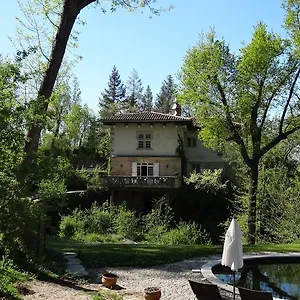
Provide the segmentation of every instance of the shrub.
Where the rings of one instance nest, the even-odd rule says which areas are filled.
[[[133,212],[126,208],[126,204],[125,203],[118,207],[114,220],[115,232],[125,238],[133,240],[138,240],[141,236],[141,232],[139,224],[139,219],[134,212]]]
[[[98,206],[95,202],[87,212],[87,218],[85,226],[87,232],[89,233],[108,234],[113,233],[114,220],[113,215],[109,210],[109,207],[107,203],[105,203],[101,206]]]
[[[74,237],[77,230],[78,230],[75,218],[72,216],[63,216],[59,226],[60,231],[59,236],[65,238],[72,238]]]
[[[145,215],[143,219],[146,230],[148,231],[152,228],[160,225],[169,228],[171,225],[174,217],[172,209],[169,205],[165,197],[160,198],[162,199],[156,200],[154,201],[153,206],[154,207],[151,211],[151,212],[146,215]]]
[[[4,258],[0,262],[0,297],[6,297],[9,299],[22,299],[20,296],[16,287],[16,284],[29,279],[30,277],[28,274],[22,273],[14,268],[12,261]]]
[[[201,244],[209,244],[210,240],[208,234],[204,231],[206,230],[201,230],[201,226],[196,224],[195,222],[192,223],[180,222],[178,226],[175,228],[162,234],[160,240],[161,243],[169,245],[194,244],[198,243]]]
[[[121,238],[120,236],[111,234],[109,235],[104,235],[95,233],[91,233],[85,234],[78,232],[80,233],[76,233],[75,238],[76,240],[83,241],[89,243],[97,243],[95,242],[104,243],[115,243],[120,242]]]
[[[147,242],[155,244],[156,243],[160,244],[161,242],[162,244],[162,238],[161,238],[168,230],[167,226],[163,225],[157,225],[159,226],[155,226],[149,229],[147,233],[146,232],[145,237],[147,241]]]

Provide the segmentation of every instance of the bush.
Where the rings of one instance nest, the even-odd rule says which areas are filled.
[[[177,227],[166,232],[161,235],[160,242],[164,244],[171,245],[194,244],[210,244],[210,242],[209,235],[204,231],[206,230],[201,231],[201,226],[193,222],[193,223],[180,222],[178,226]]]
[[[155,244],[158,243],[162,243],[162,237],[168,230],[167,226],[163,225],[157,225],[159,226],[155,226],[149,229],[147,233],[146,232],[145,237],[147,241],[147,242]]]
[[[154,201],[153,210],[152,208],[151,212],[144,216],[144,219],[143,219],[146,230],[149,231],[150,229],[160,225],[162,226],[166,226],[168,228],[172,225],[173,219],[174,217],[172,209],[169,205],[165,197],[160,198],[162,199],[156,200]]]
[[[76,233],[75,238],[76,240],[83,241],[89,243],[117,243],[121,241],[121,237],[117,235],[111,234],[107,235],[103,235],[95,233],[84,234],[82,233]]]
[[[140,222],[141,220],[134,212],[129,210],[124,203],[117,207],[111,207],[106,203],[99,207],[95,202],[90,209],[83,211],[75,209],[70,216],[64,216],[60,224],[60,236],[88,242],[119,242],[123,237],[135,241],[145,238],[148,243],[153,243],[173,245],[186,244],[197,244],[195,243],[207,244],[211,242],[209,236],[200,226],[195,223],[180,222],[175,228],[171,229],[171,224],[173,217],[172,211],[163,198],[157,202],[157,206],[147,215],[143,219],[144,224]]]
[[[86,231],[86,232],[90,233],[107,234],[113,233],[114,219],[114,215],[110,212],[109,208],[108,203],[104,203],[102,206],[98,206],[95,202],[87,212],[87,216],[85,225]]]
[[[63,216],[59,226],[60,231],[59,236],[65,238],[72,238],[74,237],[77,230],[78,230],[75,218],[72,216]]]
[[[21,282],[28,280],[30,277],[28,274],[22,273],[16,269],[14,267],[11,260],[8,260],[4,258],[0,262],[0,297],[6,297],[9,299],[22,299],[20,296],[16,287],[16,284],[18,284]]]
[[[139,225],[139,219],[134,212],[131,211],[127,209],[125,203],[118,207],[114,220],[114,224],[115,232],[120,235],[124,238],[130,239],[135,241],[140,239],[141,235],[142,235],[140,226]]]

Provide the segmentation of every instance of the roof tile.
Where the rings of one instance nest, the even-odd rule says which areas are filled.
[[[156,112],[138,112],[140,113],[135,113],[119,114],[109,117],[101,119],[102,123],[105,124],[127,122],[131,122],[135,123],[140,122],[186,122],[188,123],[193,122],[193,118],[180,116],[173,115]]]

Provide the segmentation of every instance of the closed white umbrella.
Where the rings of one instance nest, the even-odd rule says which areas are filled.
[[[242,233],[240,228],[236,220],[233,218],[227,231],[225,237],[222,259],[221,264],[230,268],[234,273],[233,272],[234,277],[233,284],[233,288],[234,300],[235,298],[235,272],[239,270],[239,269],[243,267],[243,260],[242,237]]]

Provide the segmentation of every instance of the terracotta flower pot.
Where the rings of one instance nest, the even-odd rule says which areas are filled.
[[[101,281],[104,286],[110,288],[114,286],[116,284],[118,276],[116,274],[110,273],[106,273],[102,275]]]
[[[157,287],[149,287],[144,289],[144,296],[146,300],[159,300],[161,296],[161,289]]]

